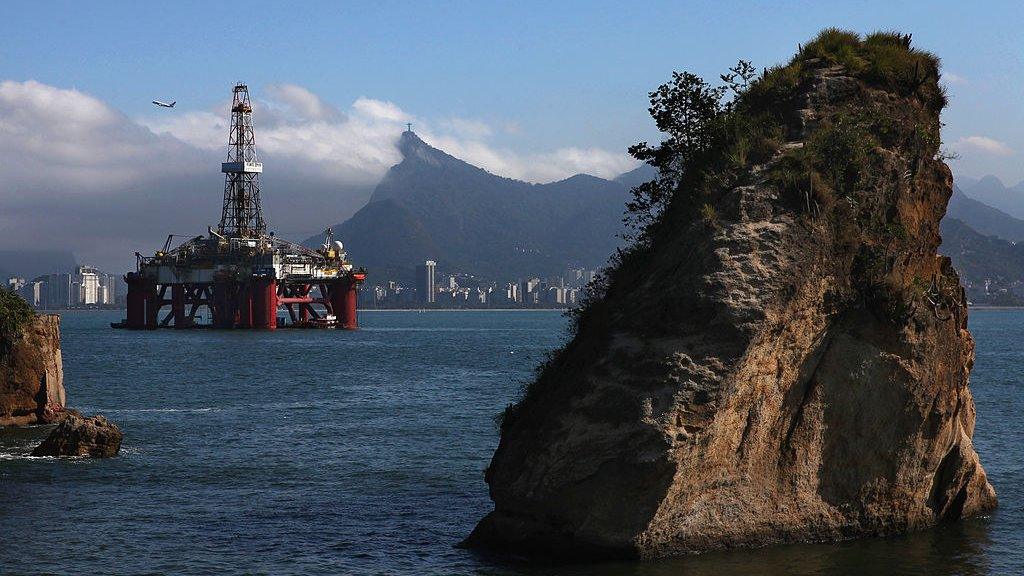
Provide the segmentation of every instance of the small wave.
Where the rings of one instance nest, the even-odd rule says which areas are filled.
[[[90,408],[87,413],[105,414],[132,413],[196,413],[219,412],[224,410],[224,408],[216,407],[205,407],[201,408],[150,408],[128,409],[98,408]]]
[[[74,456],[72,457],[61,457],[61,458],[50,456],[34,456],[29,452],[14,453],[8,452],[0,452],[0,461],[26,460],[45,461],[51,461],[84,460],[85,457]]]

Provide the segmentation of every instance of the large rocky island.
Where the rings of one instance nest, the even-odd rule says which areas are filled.
[[[519,402],[503,414],[500,444],[485,475],[495,507],[464,542],[468,546],[569,556],[658,557],[719,548],[844,539],[918,529],[982,512],[997,504],[972,443],[976,412],[967,380],[975,357],[963,290],[948,258],[937,256],[940,223],[953,188],[940,146],[940,112],[946,103],[936,57],[911,47],[910,37],[886,32],[867,36],[827,29],[787,63],[754,77],[741,65],[727,79],[736,95],[732,100],[684,74],[652,94],[652,114],[668,139],[656,148],[640,144],[633,153],[659,168],[659,179],[640,189],[632,208],[640,225],[633,247],[619,255],[594,297],[578,314],[573,339],[544,365]]]

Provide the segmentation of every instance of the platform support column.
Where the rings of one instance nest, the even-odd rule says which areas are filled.
[[[127,294],[127,310],[126,327],[130,329],[144,329],[146,322],[146,302],[145,293],[146,285],[145,281],[140,278],[137,273],[129,273],[124,277],[128,287]]]
[[[343,278],[333,283],[332,295],[331,299],[332,309],[337,319],[338,327],[351,330],[358,329],[357,308],[357,283],[350,278]]]
[[[254,328],[274,330],[277,326],[277,284],[273,278],[259,278],[253,281],[252,294],[252,319]]]
[[[172,312],[174,327],[176,329],[182,329],[186,328],[187,320],[185,310],[185,302],[186,298],[185,291],[185,286],[182,284],[175,284],[171,286],[172,298]]]
[[[231,296],[231,284],[227,282],[215,282],[213,285],[213,324],[215,328],[233,328],[235,321],[235,315],[236,311]]]
[[[254,326],[253,319],[253,296],[254,288],[253,283],[240,285],[238,292],[238,327],[243,328],[251,328]]]
[[[145,328],[151,330],[159,328],[159,311],[163,304],[162,298],[157,293],[156,285],[148,282],[144,287],[145,309]]]

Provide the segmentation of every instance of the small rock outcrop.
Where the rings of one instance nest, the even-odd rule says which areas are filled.
[[[552,357],[518,403],[504,414],[499,445],[485,476],[496,508],[482,519],[463,545],[560,556],[659,557],[722,548],[833,540],[918,529],[982,512],[996,506],[996,497],[972,444],[976,413],[967,380],[975,358],[963,288],[948,258],[938,256],[939,226],[953,188],[950,170],[941,159],[939,114],[944,105],[936,57],[910,48],[910,37],[880,33],[865,38],[831,29],[803,48],[790,64],[768,70],[726,110],[732,148],[692,174],[699,186],[677,189],[645,244],[625,253],[608,274],[602,293],[580,313],[573,339]]]
[[[122,443],[123,435],[119,428],[103,416],[85,417],[74,411],[67,411],[63,419],[42,443],[32,451],[32,456],[71,457],[116,457]]]
[[[60,418],[65,405],[60,334],[60,317],[56,315],[38,315],[30,319],[14,333],[4,336],[0,352],[0,426],[17,425],[28,425],[53,422]]]

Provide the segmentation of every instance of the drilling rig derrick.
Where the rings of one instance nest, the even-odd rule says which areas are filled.
[[[171,235],[162,249],[150,257],[137,253],[137,270],[124,275],[128,285],[127,318],[113,327],[135,329],[215,327],[219,328],[336,327],[357,329],[357,292],[365,277],[364,269],[354,269],[340,242],[334,241],[330,228],[323,246],[316,250],[278,238],[268,232],[261,205],[260,177],[264,167],[257,157],[250,99],[246,84],[239,83],[233,89],[227,160],[220,166],[225,178],[221,218],[216,231],[210,226],[206,236],[199,235],[171,249]],[[279,321],[279,308],[288,314]],[[203,323],[203,311],[209,321]]]

